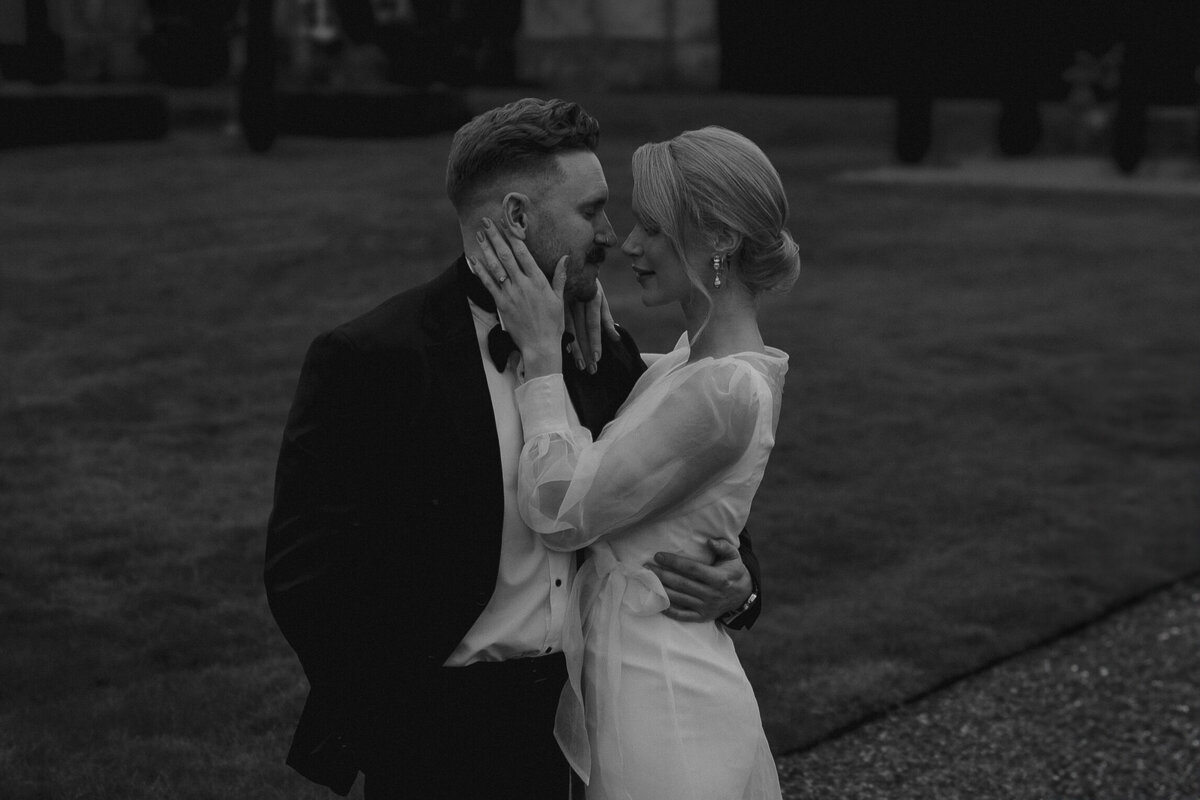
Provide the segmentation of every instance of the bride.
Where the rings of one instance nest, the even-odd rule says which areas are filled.
[[[588,800],[780,798],[778,780],[752,690],[725,629],[716,623],[678,622],[660,613],[669,603],[664,587],[646,565],[658,550],[703,556],[707,535],[725,532],[735,547],[764,472],[778,422],[788,356],[764,344],[757,322],[758,298],[765,291],[787,291],[799,274],[798,248],[784,227],[789,207],[778,174],[758,147],[737,133],[716,126],[639,147],[633,157],[635,227],[623,244],[646,306],[680,305],[688,328],[671,353],[654,357],[618,413],[594,441],[587,429],[569,423],[561,363],[564,256],[549,283],[520,240],[486,226],[485,269],[475,270],[496,299],[502,321],[522,352],[526,380],[515,392],[526,440],[519,465],[518,495],[522,516],[550,550],[587,552],[571,591],[563,639],[570,679],[560,700],[555,733],[566,757],[587,786]]]

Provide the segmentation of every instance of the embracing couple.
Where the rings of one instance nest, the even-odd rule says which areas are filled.
[[[268,535],[265,580],[272,611],[305,670],[311,688],[287,761],[305,776],[345,795],[361,770],[366,798],[628,798],[632,800],[778,798],[781,793],[756,702],[725,627],[748,628],[761,608],[758,568],[744,527],[774,440],[787,366],[787,354],[763,344],[755,316],[760,293],[790,288],[800,267],[797,247],[785,228],[788,205],[778,174],[757,146],[738,134],[714,126],[639,148],[633,156],[635,227],[621,246],[648,306],[680,306],[687,325],[673,352],[650,357],[610,317],[597,274],[616,238],[605,212],[608,190],[596,150],[600,126],[575,103],[526,99],[486,112],[458,130],[451,147],[446,186],[461,226],[464,254],[440,276],[317,338],[309,348],[284,436]]]

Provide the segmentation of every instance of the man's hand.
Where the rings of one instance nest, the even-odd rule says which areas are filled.
[[[675,620],[686,622],[712,621],[742,606],[753,590],[753,582],[737,548],[725,539],[710,539],[708,543],[715,556],[714,562],[710,564],[681,555],[662,552],[656,553],[654,563],[645,565],[658,576],[666,590],[672,605],[662,613]]]
[[[570,347],[570,352],[577,368],[594,374],[601,355],[601,337],[605,336],[614,341],[620,341],[620,335],[617,330],[601,285],[597,279],[597,293],[587,304],[576,301],[567,302],[565,309],[565,330],[575,338]]]

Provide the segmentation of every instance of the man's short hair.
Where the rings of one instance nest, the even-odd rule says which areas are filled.
[[[453,138],[447,167],[446,186],[449,199],[456,209],[461,211],[470,204],[479,192],[498,178],[520,172],[548,171],[556,168],[552,157],[560,153],[582,150],[594,151],[599,141],[599,123],[576,103],[555,99],[526,98],[482,113],[460,128]]]

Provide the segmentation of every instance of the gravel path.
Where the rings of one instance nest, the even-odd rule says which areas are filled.
[[[780,776],[786,799],[888,800],[961,798],[975,800],[1134,800],[1157,798],[1200,800],[1200,580],[1181,582],[1077,633],[1021,655],[814,748],[779,759]]]

